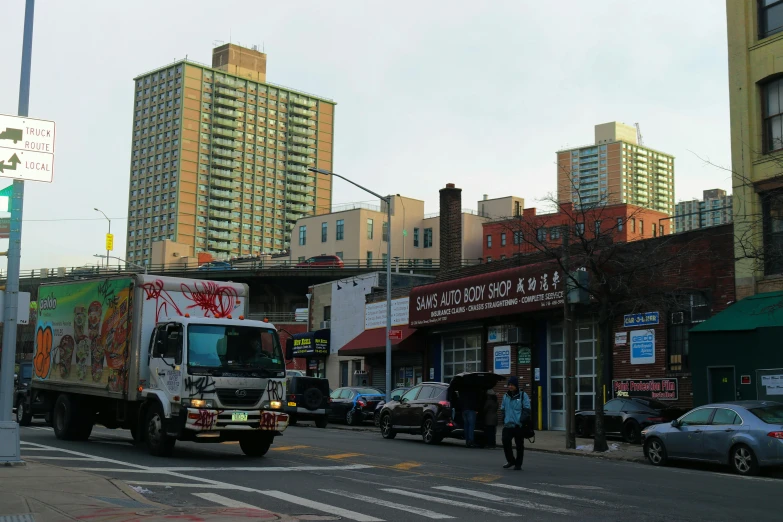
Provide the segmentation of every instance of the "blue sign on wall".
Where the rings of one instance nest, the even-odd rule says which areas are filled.
[[[659,324],[659,312],[647,312],[643,313],[631,314],[624,315],[624,326],[626,327],[655,325]]]

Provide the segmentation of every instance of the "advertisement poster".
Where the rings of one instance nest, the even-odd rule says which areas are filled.
[[[88,281],[40,288],[39,294],[34,361],[34,375],[37,380],[59,381],[96,386],[117,392],[124,391],[126,384],[126,367],[131,328],[131,279],[107,279],[98,281]]]

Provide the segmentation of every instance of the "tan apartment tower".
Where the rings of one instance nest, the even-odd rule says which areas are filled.
[[[208,253],[217,259],[252,256],[287,250],[295,222],[302,217],[331,212],[332,182],[330,177],[311,173],[307,168],[313,166],[331,171],[333,162],[333,130],[335,101],[266,82],[266,54],[230,43],[213,49],[212,67],[185,59],[138,76],[135,81],[127,240],[127,260],[145,264],[151,257],[153,242],[169,239],[192,247],[195,254]]]
[[[573,202],[575,206],[630,204],[658,211],[671,215],[674,211],[674,156],[641,145],[638,141],[636,128],[617,122],[595,125],[595,137],[594,144],[557,151],[557,167],[558,201],[562,203]]]

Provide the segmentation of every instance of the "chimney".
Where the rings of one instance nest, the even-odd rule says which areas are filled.
[[[439,239],[440,253],[440,262],[441,270],[446,272],[460,268],[462,259],[462,234],[461,189],[455,187],[454,183],[448,183],[444,189],[440,189],[440,235]]]

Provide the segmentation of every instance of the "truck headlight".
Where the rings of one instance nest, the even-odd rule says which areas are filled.
[[[271,409],[281,409],[282,405],[281,401],[275,400],[271,401],[270,401],[269,405]]]
[[[182,406],[188,407],[199,408],[213,408],[213,400],[193,399],[182,399]]]

